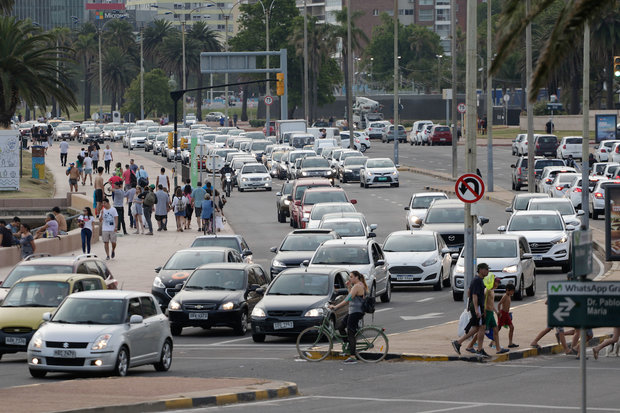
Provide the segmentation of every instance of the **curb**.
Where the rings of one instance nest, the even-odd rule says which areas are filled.
[[[493,362],[504,362],[528,358],[542,355],[563,354],[565,349],[559,344],[542,346],[541,349],[532,348],[528,348],[521,351],[507,353],[496,356],[489,361]],[[606,339],[612,336],[608,334],[605,335],[594,337],[587,343],[591,346],[597,345]]]
[[[152,401],[125,405],[118,405],[97,407],[62,411],[61,413],[75,413],[79,412],[98,413],[109,413],[158,412],[169,410],[189,409],[228,405],[232,404],[275,399],[299,395],[297,384],[290,382],[279,382],[283,384],[276,387],[253,391],[246,391],[235,393],[226,393],[210,396],[185,397],[165,400]]]

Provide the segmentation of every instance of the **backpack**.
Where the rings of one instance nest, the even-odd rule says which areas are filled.
[[[130,185],[135,186],[137,185],[137,178],[134,172],[132,171],[130,171]]]
[[[144,206],[151,207],[155,204],[157,203],[157,199],[154,193],[153,192],[149,192],[145,197],[143,202]]]
[[[185,210],[185,205],[184,198],[182,197],[178,197],[177,199],[177,203],[175,208],[175,212],[184,212]]]
[[[376,301],[374,297],[369,294],[364,296],[362,304],[362,309],[364,313],[373,314],[375,311],[375,305]]]

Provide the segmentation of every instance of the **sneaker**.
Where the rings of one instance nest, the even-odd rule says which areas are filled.
[[[154,232],[149,232],[144,235],[151,235],[152,237],[153,233]]]
[[[478,352],[473,348],[468,347],[467,349],[466,347],[466,351],[470,352],[469,353],[475,354]]]
[[[357,358],[353,356],[351,356],[344,360],[345,365],[346,364],[356,364],[357,362]]]
[[[115,258],[115,251],[112,251],[111,256],[111,258]]]
[[[519,347],[519,345],[514,343],[510,344],[507,346],[510,348],[515,348]]]
[[[460,355],[461,354],[460,350],[461,344],[459,344],[457,340],[455,340],[451,342],[451,343],[456,353]]]
[[[483,350],[485,349],[481,349],[476,352],[477,355],[488,358],[491,357]]]
[[[108,256],[106,256],[106,260],[110,260],[110,257]]]
[[[498,350],[496,354],[501,354],[508,353],[510,350],[506,348],[503,348],[499,350],[499,352]]]

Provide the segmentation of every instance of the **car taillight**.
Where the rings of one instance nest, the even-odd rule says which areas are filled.
[[[517,169],[517,173],[520,174],[522,173],[522,168],[520,167]]]
[[[539,149],[540,147],[540,143],[536,143],[536,148]]]
[[[580,193],[582,192],[582,189],[580,188],[575,188],[573,191],[573,192]]]
[[[563,145],[563,149],[566,149],[566,145]]]
[[[620,153],[620,145],[617,145],[615,151],[616,153]]]
[[[606,149],[601,149],[601,153],[606,153]]]
[[[594,197],[598,199],[603,199],[604,197],[602,193],[598,192],[594,194]]]
[[[548,184],[552,183],[553,180],[548,178],[545,182]]]
[[[556,186],[556,190],[561,191],[565,188],[562,186]]]

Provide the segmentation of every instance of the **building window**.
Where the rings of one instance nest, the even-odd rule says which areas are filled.
[[[374,16],[378,16],[379,14],[379,10],[377,9],[373,9],[372,14]]]
[[[427,10],[418,10],[418,20],[421,21],[433,21],[434,15],[434,10],[430,9],[425,9]]]
[[[405,11],[405,15],[414,15],[414,10],[412,9],[406,9]]]
[[[419,5],[422,6],[430,6],[434,5],[434,0],[419,0]]]
[[[217,26],[217,30],[222,31],[224,31],[226,28],[226,26],[221,24],[218,24]]]
[[[173,7],[173,8],[178,10],[179,9],[183,9],[183,4],[177,3],[175,3]]]
[[[399,9],[398,12],[399,15],[403,15],[405,14],[405,10],[403,9]]]

